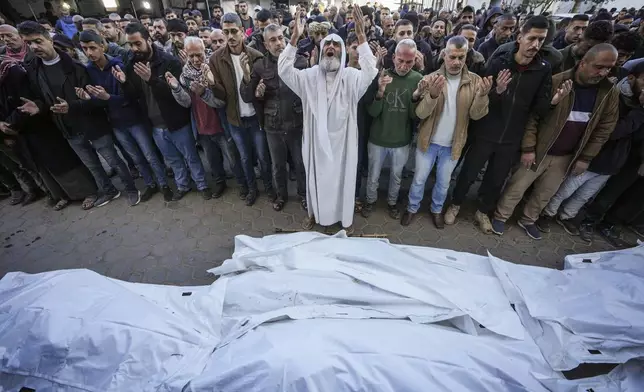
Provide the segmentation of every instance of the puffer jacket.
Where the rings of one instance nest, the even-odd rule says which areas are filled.
[[[498,48],[486,64],[485,76],[492,75],[495,81],[489,95],[490,99],[489,114],[482,119],[472,124],[472,134],[474,138],[502,144],[514,144],[519,146],[523,137],[527,121],[531,114],[542,116],[546,115],[550,109],[552,78],[550,65],[537,55],[524,71],[519,72],[514,56],[518,49],[518,44],[514,43],[507,46],[505,44]],[[506,90],[500,95],[496,93],[496,79],[500,71],[506,69],[511,71],[512,79]]]
[[[254,63],[251,78],[248,83],[242,80],[240,91],[242,99],[248,103],[254,103],[256,108],[262,108],[258,113],[258,117],[266,132],[284,132],[292,131],[301,132],[303,125],[303,111],[301,99],[282,81],[278,74],[277,58],[268,53],[264,57],[259,59]],[[263,98],[259,99],[255,97],[255,91],[261,79],[266,86]]]
[[[617,88],[605,78],[598,84],[598,90],[592,114],[581,140],[578,144],[572,160],[571,165],[578,160],[589,163],[599,152],[604,144],[609,138],[614,129],[618,119],[619,92]],[[575,99],[575,94],[573,90],[565,97],[543,117],[532,116],[527,124],[521,147],[523,153],[535,152],[536,158],[531,170],[536,171],[559,136],[561,131],[565,125],[572,110]],[[563,81],[574,79],[576,68],[563,72],[552,77],[552,94],[554,94]]]
[[[453,139],[451,156],[452,160],[458,160],[467,139],[469,120],[478,120],[486,116],[488,112],[489,99],[487,95],[482,97],[475,93],[482,81],[481,77],[474,73],[468,71],[467,67],[463,67],[460,83],[457,92],[457,115]],[[430,94],[425,95],[416,108],[416,114],[421,120],[418,137],[417,146],[422,151],[426,151],[436,130],[444,105],[447,85],[445,85],[440,95],[435,99],[431,98]],[[443,64],[434,74],[445,75],[445,68]]]

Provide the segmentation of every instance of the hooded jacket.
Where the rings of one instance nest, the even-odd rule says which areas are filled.
[[[496,15],[502,15],[503,13],[500,7],[496,6],[491,8],[488,12],[484,22],[477,34],[477,38],[482,39],[486,37],[492,29],[492,26],[489,26],[488,24],[491,18]]]
[[[76,26],[73,20],[71,15],[66,16],[61,16],[56,23],[55,28],[56,30],[60,31],[69,38],[72,39],[78,31]]]
[[[491,75],[495,80],[489,95],[489,114],[482,119],[473,124],[472,137],[497,143],[519,145],[523,137],[527,121],[530,115],[545,116],[550,109],[552,78],[550,65],[537,54],[525,70],[520,71],[518,65],[514,60],[514,56],[518,50],[518,43],[513,43],[508,46],[502,45],[488,61],[486,65],[485,76]],[[496,91],[496,78],[500,71],[506,69],[511,70],[512,78],[506,90],[500,96]]]

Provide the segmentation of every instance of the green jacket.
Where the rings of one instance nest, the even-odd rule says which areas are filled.
[[[382,99],[375,99],[368,107],[368,113],[373,119],[370,130],[369,141],[376,145],[388,148],[399,148],[411,144],[413,127],[416,118],[415,110],[418,102],[412,102],[412,95],[422,78],[422,74],[412,70],[407,74],[401,77],[392,71],[386,71],[393,79],[391,83],[387,85]],[[377,76],[375,83],[379,80]]]

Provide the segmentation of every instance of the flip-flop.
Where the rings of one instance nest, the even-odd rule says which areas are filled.
[[[70,202],[68,200],[62,199],[56,203],[53,207],[53,208],[55,211],[59,211],[65,208],[69,205]]]

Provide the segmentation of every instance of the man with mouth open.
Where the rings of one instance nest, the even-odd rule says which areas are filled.
[[[318,65],[300,71],[294,67],[297,48],[297,39],[304,28],[305,21],[298,16],[290,43],[281,54],[278,61],[278,73],[283,82],[302,99],[304,120],[302,152],[306,175],[308,215],[303,224],[303,229],[310,230],[316,222],[324,226],[330,226],[340,221],[347,234],[351,234],[353,230],[354,201],[358,151],[357,105],[360,99],[366,91],[378,72],[375,58],[366,41],[362,13],[357,6],[354,10],[355,30],[359,44],[358,48],[360,69],[346,68],[346,53],[343,40],[336,34],[327,35],[320,44],[320,58]]]

